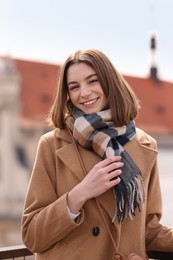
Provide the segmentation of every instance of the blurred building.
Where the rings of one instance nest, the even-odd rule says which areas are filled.
[[[137,95],[140,101],[141,105],[140,113],[138,118],[136,121],[137,126],[141,128],[148,133],[154,137],[157,141],[159,145],[166,145],[173,146],[173,121],[171,118],[173,111],[173,83],[160,80],[159,78],[153,78],[151,73],[148,78],[141,78],[135,77],[125,76],[125,78],[129,83],[132,87]]]
[[[35,156],[38,141],[41,135],[49,129],[46,119],[57,89],[57,85],[60,69],[60,65],[56,65],[23,60],[12,59],[9,57],[1,57],[0,62],[0,181],[0,217],[10,215],[15,217],[21,214],[21,207],[31,171]],[[123,75],[125,79],[129,83],[136,93],[141,103],[140,115],[136,121],[136,125],[157,139],[158,143],[162,145],[173,145],[173,120],[171,120],[171,115],[173,111],[173,104],[172,100],[173,94],[173,83],[162,81],[158,76],[157,67],[151,66],[148,77],[142,78]]]
[[[150,37],[150,68],[149,73],[147,78],[140,78],[127,76],[125,77],[136,93],[139,98],[142,107],[139,118],[136,120],[137,126],[143,129],[150,134],[155,137],[159,145],[173,146],[173,120],[171,120],[171,115],[173,111],[173,104],[172,100],[173,96],[173,83],[164,81],[160,78],[159,73],[158,50],[157,46],[158,44],[157,36],[156,32],[153,32]]]
[[[21,189],[18,189],[17,185],[18,185],[15,181],[19,174],[20,168],[15,159],[15,150],[16,142],[18,135],[18,123],[21,106],[20,93],[20,73],[15,68],[14,61],[7,57],[6,60],[2,59],[0,63],[0,192],[0,213],[4,215],[11,209],[13,213],[13,205],[12,201],[15,199],[16,203],[21,196]],[[16,204],[16,210],[17,208],[17,202]]]
[[[1,57],[0,60],[0,219],[11,219],[20,218],[24,199],[32,167],[34,161],[37,144],[40,137],[43,133],[49,130],[46,120],[54,95],[56,88],[59,70],[59,66],[19,60],[14,60],[9,57]]]
[[[0,234],[0,245],[12,245],[22,243],[20,232],[20,219],[26,192],[34,161],[39,137],[50,129],[46,120],[57,90],[57,84],[61,66],[59,65],[43,63],[26,60],[13,59],[9,57],[0,57]],[[172,151],[170,154],[170,147],[173,147],[173,121],[171,117],[173,110],[173,83],[160,80],[157,63],[151,61],[151,66],[147,77],[142,78],[123,75],[125,79],[131,86],[137,95],[141,104],[141,108],[139,116],[136,120],[136,126],[142,129],[155,138],[161,148],[161,157],[167,159],[167,169],[165,172],[165,161],[159,160],[159,166],[161,170],[161,177],[165,180],[166,175],[169,184],[172,179],[171,169],[169,166],[172,156]],[[154,57],[156,54],[156,45],[155,40],[151,38],[151,58],[154,51]],[[168,217],[172,213],[166,216],[166,222]],[[171,208],[169,204],[167,208]],[[18,223],[13,220],[18,220]],[[170,193],[172,189],[170,186]],[[164,199],[168,202],[170,200]],[[167,196],[165,192],[164,196]]]

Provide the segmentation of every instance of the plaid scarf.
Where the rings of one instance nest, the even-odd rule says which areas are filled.
[[[128,154],[124,149],[123,146],[127,143],[136,135],[136,131],[134,121],[131,121],[129,125],[116,128],[112,119],[111,110],[109,109],[92,114],[85,114],[81,111],[75,108],[73,112],[75,119],[73,133],[74,138],[79,144],[87,149],[91,149],[103,159],[108,158],[106,157],[117,155],[121,155],[122,160],[124,164],[122,168],[122,174],[119,176],[121,179],[120,183],[114,187],[114,192],[116,199],[116,208],[115,215],[112,221],[117,217],[119,224],[125,217],[129,217],[132,219],[135,215],[135,211],[137,207],[140,212],[140,204],[144,204],[144,192],[142,176],[140,171],[137,166]]]

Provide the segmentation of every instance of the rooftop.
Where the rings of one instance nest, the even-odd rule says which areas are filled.
[[[21,92],[22,110],[21,112],[22,122],[26,124],[32,125],[32,122],[40,121],[46,119],[47,116],[57,90],[57,83],[61,66],[59,65],[43,63],[25,60],[13,59],[15,65],[21,76]],[[137,95],[141,103],[141,107],[139,116],[136,120],[136,125],[150,134],[159,135],[173,135],[173,120],[171,120],[173,109],[173,83],[160,80],[154,77],[150,76],[147,78],[123,75],[126,80],[130,85]]]

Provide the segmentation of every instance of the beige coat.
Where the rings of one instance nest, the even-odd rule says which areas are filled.
[[[41,137],[39,144],[35,163],[27,194],[22,221],[22,230],[23,240],[26,246],[32,251],[37,253],[37,259],[52,260],[107,260],[111,259],[114,251],[110,238],[103,222],[94,199],[89,200],[84,206],[78,224],[69,218],[67,211],[67,193],[84,178],[84,174],[82,170],[70,136],[66,130],[55,129]],[[125,219],[120,225],[115,218],[114,224],[111,222],[115,211],[115,200],[112,189],[99,196],[98,198],[108,224],[110,227],[120,252],[125,256],[133,252],[137,253],[142,256],[146,256],[146,250],[160,250],[173,251],[173,230],[162,226],[159,222],[162,213],[160,186],[158,177],[157,164],[157,153],[156,142],[149,136],[141,130],[137,129],[137,134],[135,138],[124,146],[143,174],[145,189],[145,205],[142,212],[136,211],[136,215],[133,220]],[[79,147],[80,153],[82,157],[86,168],[88,172],[100,159],[96,154],[92,152]]]

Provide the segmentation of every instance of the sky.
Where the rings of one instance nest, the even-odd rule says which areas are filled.
[[[71,53],[79,49],[94,48],[98,49],[106,54],[111,60],[120,73],[131,76],[148,77],[151,64],[154,60],[158,68],[160,79],[173,82],[173,0],[69,0],[0,0],[0,56],[8,55],[14,58],[24,59],[55,64],[62,64]],[[153,33],[156,35],[157,43],[157,49],[154,56],[150,49],[150,38]]]

